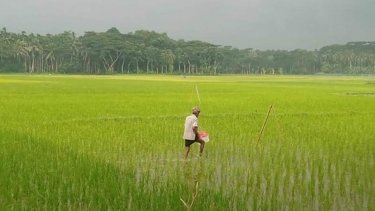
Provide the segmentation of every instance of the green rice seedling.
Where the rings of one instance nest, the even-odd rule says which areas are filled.
[[[142,76],[47,76],[5,75],[0,77],[0,162],[0,210],[187,210],[181,199],[189,203],[198,182],[199,191],[191,210],[375,210],[375,183],[373,179],[375,147],[372,122],[375,116],[375,98],[371,95],[345,93],[372,93],[374,88],[368,84],[368,78],[352,77],[277,76],[230,76],[208,77]],[[201,107],[202,112],[199,118],[200,129],[210,133],[210,141],[206,145],[203,157],[198,158],[198,145],[194,144],[188,159],[183,159],[184,146],[182,136],[184,118],[196,104]],[[270,105],[274,105],[258,145],[257,140]],[[199,99],[193,91],[195,86],[199,88]]]

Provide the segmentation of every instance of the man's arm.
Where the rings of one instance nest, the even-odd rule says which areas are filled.
[[[198,130],[198,127],[196,126],[193,127],[193,132],[194,132],[196,136],[195,139],[197,140],[201,140]]]

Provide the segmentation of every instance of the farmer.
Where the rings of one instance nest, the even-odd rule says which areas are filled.
[[[190,145],[191,145],[195,142],[201,143],[200,144],[200,152],[199,156],[201,156],[203,152],[205,142],[203,141],[199,135],[198,130],[198,117],[200,113],[200,109],[198,107],[194,107],[192,110],[192,114],[186,117],[185,121],[185,125],[183,138],[185,141],[185,159],[186,159],[190,151]]]

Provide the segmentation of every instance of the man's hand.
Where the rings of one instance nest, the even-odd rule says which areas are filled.
[[[202,138],[198,136],[200,135],[196,136],[195,141],[199,141],[197,142],[203,141],[203,139],[200,139]]]

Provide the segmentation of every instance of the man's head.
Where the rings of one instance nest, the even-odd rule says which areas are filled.
[[[200,108],[198,107],[193,107],[192,109],[192,113],[198,117],[200,113]]]

